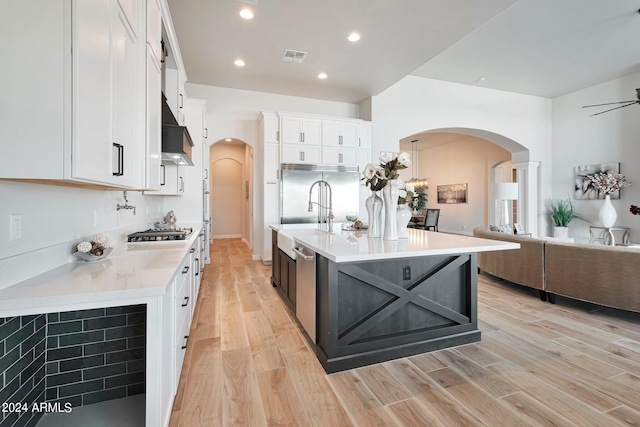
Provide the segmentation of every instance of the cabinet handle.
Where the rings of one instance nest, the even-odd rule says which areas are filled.
[[[182,345],[181,349],[185,349],[187,348],[189,336],[187,335],[188,336],[184,336],[185,341],[183,347]]]
[[[183,94],[179,94],[180,100],[180,104],[179,108],[183,108],[184,104],[184,98]]]
[[[280,135],[279,131],[276,131],[276,141],[279,142],[280,142]]]
[[[191,248],[189,253],[191,254],[195,252],[195,248]]]
[[[339,136],[339,145],[342,145],[343,143],[343,136]]]
[[[162,179],[160,185],[163,186],[166,184],[166,170],[165,165],[161,165],[162,175]]]
[[[358,138],[358,146],[361,147],[361,138]]]
[[[117,171],[113,172],[113,176],[122,176],[123,174],[124,152],[124,148],[121,144],[113,143],[113,147],[116,149],[117,163]]]
[[[189,270],[189,266],[185,266],[183,270],[182,269],[182,274],[187,274]]]
[[[208,128],[205,128],[204,138],[207,139],[208,139]]]
[[[302,136],[302,141],[304,144],[305,140],[305,134],[303,131]]]
[[[181,307],[186,307],[188,304],[189,298],[190,297],[186,296],[185,295],[183,304],[181,304]]]
[[[303,143],[302,142],[303,140],[302,137],[302,132],[300,132],[299,135],[299,142]]]
[[[305,153],[303,150],[302,155],[302,160],[305,161]]]
[[[197,266],[195,276],[199,276],[200,270],[200,263],[199,258],[196,258],[195,260],[197,264]]]
[[[343,155],[341,152],[339,155],[339,163],[342,163],[343,161]]]
[[[183,177],[179,177],[180,181],[180,190],[178,191],[183,192],[184,192],[184,181]]]
[[[205,175],[204,179],[208,179],[208,169],[206,168],[204,169]]]

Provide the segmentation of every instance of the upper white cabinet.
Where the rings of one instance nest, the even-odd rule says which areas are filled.
[[[147,42],[159,66],[163,58],[162,51],[162,21],[161,8],[158,0],[147,0]]]
[[[357,126],[356,144],[354,145],[358,148],[365,149],[371,149],[371,138],[372,128],[371,123],[359,123]]]
[[[81,185],[91,185],[121,188],[143,188],[145,184],[145,71],[146,54],[144,28],[143,0],[76,0],[74,1],[38,2],[38,14],[33,14],[33,2],[10,2],[3,6],[3,30],[7,35],[20,33],[30,35],[0,47],[4,77],[1,84],[2,100],[14,106],[6,112],[0,132],[0,140],[12,141],[8,152],[0,161],[0,178],[68,181]],[[46,49],[35,40],[46,40]]]
[[[179,69],[169,68],[165,68],[165,91],[164,93],[167,99],[167,103],[175,117],[178,124],[184,127],[185,123],[185,114],[184,110],[185,104],[185,79]]]
[[[293,115],[281,115],[280,118],[281,143],[287,144],[321,145],[321,120],[319,119]]]
[[[322,142],[323,146],[335,146],[354,147],[356,146],[357,132],[357,126],[356,122],[348,121],[322,120]]]
[[[156,59],[150,45],[148,45],[146,67],[147,67],[146,118],[147,131],[146,138],[146,169],[145,184],[144,188],[150,190],[160,190],[161,168],[162,122],[161,115],[161,107],[162,103],[161,94],[161,73],[160,64]]]

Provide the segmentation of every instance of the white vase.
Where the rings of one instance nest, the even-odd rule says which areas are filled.
[[[599,210],[598,215],[600,221],[605,228],[609,228],[613,227],[616,221],[617,217],[617,213],[610,199],[610,195],[606,195],[605,200],[603,204]]]
[[[385,216],[385,225],[383,235],[383,240],[398,240],[397,213],[397,206],[400,188],[399,188],[397,180],[390,180],[383,189],[383,193]]]
[[[412,217],[412,213],[410,208],[405,204],[400,204],[397,208],[397,219],[398,239],[407,239],[408,235],[407,226]]]
[[[568,237],[568,227],[554,226],[553,229],[553,237],[558,238],[567,239]]]
[[[368,228],[368,238],[379,238],[383,235],[381,229],[382,223],[381,215],[383,204],[383,200],[378,196],[377,192],[372,192],[371,196],[367,198],[365,202],[365,206],[367,210],[369,223]]]

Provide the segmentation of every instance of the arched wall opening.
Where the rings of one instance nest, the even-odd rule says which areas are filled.
[[[518,182],[519,196],[517,201],[509,202],[510,210],[509,218],[522,224],[526,231],[536,235],[538,230],[536,213],[538,208],[537,183],[538,179],[537,162],[529,162],[529,152],[526,147],[511,139],[487,130],[463,128],[440,128],[428,130],[410,135],[400,140],[400,150],[409,152],[414,162],[411,167],[401,172],[401,178],[407,180],[412,178],[427,179],[429,183],[427,207],[440,209],[439,230],[463,234],[471,234],[473,227],[499,223],[502,203],[493,197],[494,184],[500,182]],[[467,202],[451,204],[437,201],[437,186],[467,184]]]
[[[254,152],[253,148],[243,141],[231,137],[214,142],[209,148],[209,164],[211,173],[209,182],[211,222],[211,239],[240,238],[251,250],[253,247],[253,200]]]

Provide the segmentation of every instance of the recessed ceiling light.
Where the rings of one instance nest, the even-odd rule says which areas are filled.
[[[320,79],[325,79],[329,76],[325,73],[323,72],[319,74],[318,77]]]
[[[353,32],[348,36],[348,40],[352,42],[356,42],[356,41],[360,40],[361,37],[360,36],[357,32]]]
[[[239,15],[244,19],[249,20],[253,18],[254,16],[254,15],[253,11],[249,8],[244,8],[240,11]]]
[[[245,62],[241,59],[238,59],[234,61],[234,64],[239,67],[243,67],[245,66]]]
[[[475,81],[479,83],[486,81],[486,77],[482,76],[480,77]]]
[[[230,142],[233,140],[230,138],[226,138],[225,140],[226,142]]]

